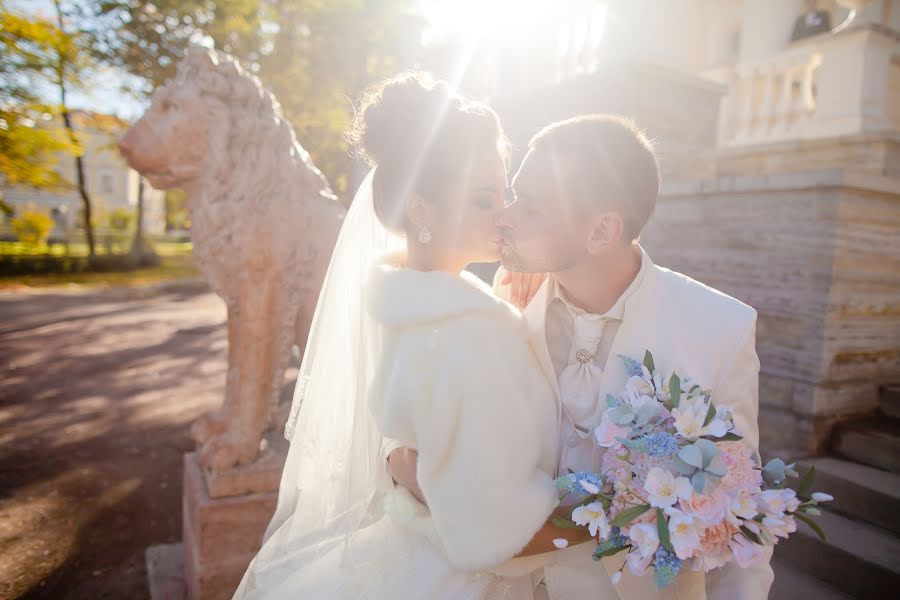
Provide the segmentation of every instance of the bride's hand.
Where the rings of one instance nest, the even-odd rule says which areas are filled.
[[[501,285],[510,285],[511,289],[510,298],[510,302],[515,305],[521,310],[524,310],[534,297],[542,284],[547,277],[547,273],[534,273],[508,272],[501,281]]]
[[[422,503],[427,505],[422,492],[418,484],[416,474],[418,454],[416,450],[405,447],[401,447],[394,450],[389,454],[387,459],[390,473],[395,482],[400,486],[405,488]]]

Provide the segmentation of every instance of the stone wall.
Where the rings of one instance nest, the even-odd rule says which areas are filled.
[[[759,311],[757,346],[761,361],[760,422],[763,453],[806,454],[821,452],[833,423],[848,416],[872,412],[877,404],[877,389],[885,383],[900,381],[900,180],[860,170],[834,168],[778,174],[724,175],[710,179],[664,185],[656,215],[644,235],[644,245],[659,264],[678,270],[749,303]],[[724,156],[723,172],[760,157],[772,164],[802,164],[790,147],[778,158],[748,151],[746,157]],[[840,156],[840,142],[837,149],[821,146],[822,155]]]

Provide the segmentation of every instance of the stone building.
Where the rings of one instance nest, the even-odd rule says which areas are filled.
[[[115,146],[116,139],[128,127],[126,123],[115,117],[79,111],[72,111],[73,125],[84,148],[84,173],[97,229],[102,232],[106,225],[106,217],[117,208],[135,212],[138,204],[139,175],[127,166]],[[50,236],[60,238],[74,234],[82,225],[82,200],[75,185],[76,179],[74,159],[69,155],[61,155],[57,157],[56,169],[63,181],[73,184],[64,188],[37,190],[23,186],[3,187],[3,197],[16,211],[37,210],[53,217],[56,225]],[[165,229],[165,192],[153,189],[145,180],[143,188],[144,200],[144,231],[153,234],[162,234]]]
[[[774,598],[872,597],[890,592],[900,581],[900,384],[900,0],[690,0],[607,2],[563,0],[535,23],[525,51],[513,53],[486,47],[461,79],[475,93],[491,98],[519,150],[544,123],[581,113],[614,111],[632,116],[656,140],[664,179],[657,211],[641,241],[659,264],[678,270],[749,303],[758,310],[757,347],[761,363],[759,422],[762,454],[805,458],[803,465],[817,466],[818,486],[838,498],[820,519],[830,538],[824,543],[805,527],[777,550]],[[831,28],[803,37],[804,25],[823,21]]]

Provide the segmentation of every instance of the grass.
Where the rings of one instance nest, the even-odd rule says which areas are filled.
[[[70,285],[127,287],[136,286],[183,278],[194,277],[200,275],[193,264],[192,247],[191,242],[153,242],[154,248],[161,258],[161,265],[154,267],[141,268],[127,271],[56,273],[0,277],[0,290],[10,290],[26,288]],[[83,244],[72,244],[67,248],[61,244],[35,246],[16,242],[0,242],[0,256],[34,257],[47,256],[87,256],[87,246]],[[113,253],[127,253],[127,246],[120,248],[121,244],[112,244]],[[97,244],[97,253],[102,256],[107,254],[108,248],[103,244]]]

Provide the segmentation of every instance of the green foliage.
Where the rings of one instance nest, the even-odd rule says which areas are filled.
[[[338,194],[345,194],[354,164],[343,135],[352,120],[353,100],[366,86],[416,62],[422,25],[404,13],[410,3],[403,0],[223,0],[212,3],[205,0],[170,0],[152,3],[156,10],[147,10],[144,0],[101,0],[97,5],[94,32],[101,40],[94,55],[144,80],[148,86],[139,92],[145,95],[174,76],[176,66],[190,42],[205,39],[234,56],[276,96],[286,117],[295,127],[299,139]]]
[[[36,245],[45,243],[48,236],[53,227],[54,223],[53,219],[45,214],[34,211],[25,211],[19,216],[13,219],[11,223],[13,229],[19,241],[28,244]]]
[[[167,191],[165,197],[165,210],[166,230],[185,229],[190,229],[191,225],[190,214],[188,208],[188,201],[186,193],[182,190],[176,188]]]
[[[134,212],[123,208],[117,208],[110,212],[108,219],[108,227],[118,233],[124,233],[130,230],[134,224],[135,218]]]
[[[25,185],[36,188],[56,187],[64,183],[56,171],[57,153],[76,153],[77,148],[53,119],[58,113],[57,109],[40,102],[34,90],[33,81],[36,78],[51,79],[55,71],[55,56],[57,49],[64,44],[64,37],[52,23],[38,18],[30,18],[13,12],[0,0],[0,179],[7,185]]]

